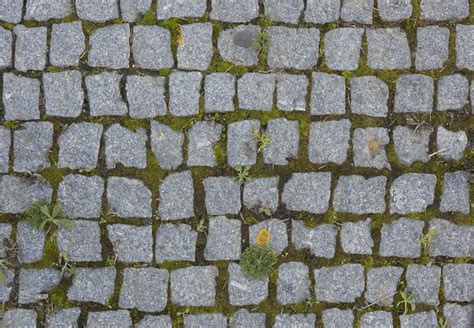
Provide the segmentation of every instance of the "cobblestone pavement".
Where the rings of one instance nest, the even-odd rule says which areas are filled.
[[[0,173],[0,271],[5,281],[0,284],[3,327],[251,327],[471,328],[474,322],[474,218],[472,210],[474,153],[474,2],[465,0],[12,0],[0,0]],[[257,280],[245,274],[239,261],[244,250],[254,244],[263,227],[271,233],[268,246],[278,254],[278,263],[268,278]],[[27,223],[24,212],[40,201],[58,205],[75,224],[40,230]]]

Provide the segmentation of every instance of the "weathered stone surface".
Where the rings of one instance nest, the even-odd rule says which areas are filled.
[[[360,28],[336,28],[326,33],[324,41],[325,49],[325,62],[328,68],[335,70],[342,70],[340,71],[348,70],[350,71],[358,69],[362,39],[364,29]]]
[[[201,87],[202,75],[200,72],[188,72],[174,71],[169,78],[169,110],[172,115],[177,116],[191,116],[199,114],[199,103]]]
[[[59,144],[58,167],[67,167],[71,169],[94,169],[97,165],[100,145],[103,128],[102,124],[83,122],[79,123],[73,123],[65,129],[59,137],[58,142]]]
[[[291,240],[294,246],[297,250],[304,249],[309,249],[313,255],[317,257],[332,258],[334,257],[336,249],[336,240],[337,230],[335,225],[327,224],[322,224],[312,228],[305,227],[304,222],[299,220],[292,220]]]
[[[438,219],[434,219],[430,221],[429,227],[429,231],[433,233],[432,242],[429,251],[430,256],[465,257],[474,257],[474,227],[470,226],[463,226],[457,225],[446,220]]]
[[[45,73],[43,76],[43,82],[45,109],[46,114],[50,116],[71,117],[76,117],[81,114],[84,98],[84,92],[82,88],[82,74],[78,71],[63,71],[65,72],[49,73]]]
[[[390,224],[383,224],[381,231],[381,239],[379,252],[381,256],[388,257],[393,256],[405,258],[415,258],[421,256],[421,246],[418,240],[422,237],[423,233],[424,221],[402,218],[397,220]]]
[[[76,6],[77,14],[80,19],[86,20],[94,22],[103,22],[115,19],[119,17],[119,13],[118,0],[95,1],[85,0],[76,0]]]
[[[122,98],[120,90],[120,81],[122,77],[121,75],[115,72],[105,72],[103,73],[94,75],[90,75],[85,78],[85,82],[87,90],[89,108],[90,108],[90,116],[96,116],[113,115],[118,116],[125,115],[128,110],[126,104]]]
[[[388,266],[372,268],[367,271],[367,288],[365,294],[365,299],[369,304],[374,303],[379,305],[388,307],[392,305],[399,281],[404,270],[402,267]]]
[[[433,204],[435,188],[437,179],[435,175],[431,174],[412,173],[408,173],[400,176],[394,180],[390,189],[390,212],[392,213],[405,214],[425,211],[427,207]]]
[[[114,310],[116,311],[88,312],[87,323],[87,327],[106,327],[110,326],[111,327],[124,328],[132,326],[132,320],[129,312],[125,310]]]
[[[409,19],[412,13],[413,8],[411,0],[378,0],[377,3],[378,13],[382,20],[387,21],[394,22]],[[371,326],[369,323],[367,327]]]
[[[51,39],[49,57],[51,65],[64,67],[67,66],[79,66],[80,57],[85,50],[85,38],[80,21],[75,21],[77,22],[54,24],[52,26]]]
[[[26,181],[19,177],[4,175],[0,177],[0,213],[9,213],[18,214],[24,212],[28,207],[37,202],[41,201],[50,202],[52,194],[52,188],[49,183],[34,179],[30,182]]]
[[[463,76],[459,74],[454,74],[452,75],[445,76],[438,80],[437,108],[437,110],[457,110],[461,109],[468,103],[469,87],[469,83],[467,79]]]
[[[297,24],[304,8],[304,0],[265,0],[264,4],[265,12],[265,16],[270,17],[274,21],[288,23]]]
[[[150,134],[151,149],[161,167],[168,170],[176,169],[183,161],[183,151],[182,149],[184,141],[184,136],[182,132],[176,131],[164,124],[156,121],[151,121],[151,136]]]
[[[436,144],[439,154],[443,159],[448,160],[458,160],[462,159],[466,148],[468,143],[468,139],[465,131],[451,131],[446,129],[442,126],[439,126],[437,130],[437,135]]]
[[[71,174],[64,177],[58,188],[58,199],[66,215],[73,218],[97,218],[101,216],[102,210],[102,198],[104,191],[104,182],[102,178],[98,176],[87,176]]]
[[[447,301],[472,302],[474,299],[474,287],[472,284],[472,279],[468,278],[474,276],[474,264],[446,264],[443,268],[443,279],[444,295]]]
[[[223,127],[221,124],[207,121],[197,121],[188,132],[188,155],[187,166],[201,166],[216,167],[216,160],[214,154],[214,145],[220,140]]]
[[[130,46],[129,47],[130,32],[130,28],[128,24],[115,24],[97,29],[91,36],[89,42],[88,65],[92,67],[104,67],[112,69],[129,68]]]
[[[374,245],[371,235],[371,219],[369,218],[364,221],[353,222],[348,222],[342,224],[340,239],[341,237],[341,245],[344,252],[350,254],[372,254],[372,249]]]
[[[78,327],[78,322],[81,311],[79,307],[70,308],[59,310],[47,316],[46,325],[49,328],[59,327],[64,326],[73,328]]]
[[[40,118],[39,104],[40,96],[40,80],[19,76],[12,73],[3,73],[3,94],[4,116],[5,120],[36,120]]]
[[[120,177],[109,177],[107,181],[107,199],[110,213],[125,218],[148,218],[152,216],[151,203],[151,198],[152,196],[150,190],[139,180]]]
[[[325,328],[352,327],[354,322],[354,316],[351,310],[342,310],[335,308],[331,308],[333,309],[328,309],[323,311],[322,316],[322,320]]]
[[[384,168],[391,169],[390,165],[388,162],[385,146],[389,144],[390,140],[388,133],[388,129],[376,127],[368,128],[358,128],[354,130],[353,139],[353,151],[354,155],[353,158],[355,166],[364,167],[373,167],[380,170]]]
[[[227,73],[212,73],[205,76],[205,110],[207,113],[220,112],[229,112],[234,111],[234,106],[233,99],[235,95],[236,91],[235,84],[236,79],[234,75]]]
[[[179,1],[173,0],[158,0],[156,14],[158,19],[166,19],[174,17],[199,17],[203,16],[206,10],[206,0],[183,0]]]
[[[437,323],[437,317],[435,311],[430,311],[428,312],[420,312],[408,315],[400,315],[400,328],[425,327],[436,327]]]
[[[209,177],[203,180],[205,192],[205,201],[207,212],[210,215],[238,214],[241,208],[240,185],[230,177]]]
[[[290,211],[303,211],[316,214],[319,213],[325,213],[329,206],[331,178],[331,172],[315,172],[313,173],[293,173],[291,177],[285,184],[282,194],[282,201]]]
[[[160,225],[157,230],[156,234],[155,255],[155,259],[157,263],[163,263],[169,261],[195,261],[196,243],[198,234],[188,224],[170,224],[166,223]]]
[[[152,0],[120,0],[120,7],[122,19],[126,22],[134,22],[137,20],[150,9]]]
[[[311,109],[311,115],[337,115],[345,113],[345,99],[346,95],[345,86],[345,81],[343,77],[335,74],[319,73],[313,73],[312,76]]]
[[[424,265],[409,264],[406,273],[407,289],[414,293],[412,300],[416,303],[420,303],[432,305],[439,305],[439,300],[438,295],[440,286],[441,268],[435,265],[423,266]]]
[[[10,159],[9,161],[11,142],[11,138],[12,139],[10,130],[2,126],[0,126],[0,173],[8,173],[9,169],[9,165]]]
[[[24,16],[25,20],[46,21],[50,19],[62,19],[66,17],[72,13],[72,9],[71,0],[27,0],[26,5],[26,12]]]
[[[151,262],[153,257],[153,242],[152,229],[151,225],[143,226],[138,226],[118,224],[107,225],[108,237],[113,247],[114,252],[117,256],[117,261],[130,263],[133,262]]]
[[[262,280],[247,277],[238,264],[230,263],[228,267],[229,279],[228,287],[229,299],[230,304],[235,306],[250,305],[258,305],[268,297],[268,277]]]
[[[154,77],[150,76],[137,76],[129,75],[127,78],[126,90],[127,94],[127,98],[129,105],[129,113],[130,117],[138,119],[148,118],[152,118],[156,116],[162,116],[166,114],[167,110],[167,106],[165,96],[165,78],[158,76]]]
[[[254,135],[254,131],[260,132],[260,122],[257,120],[245,120],[232,123],[227,126],[227,161],[229,165],[233,167],[255,165],[257,158],[257,150],[258,142]]]
[[[238,80],[237,89],[239,105],[239,108],[247,110],[252,110],[271,111],[273,107],[273,100],[276,82],[274,74],[252,73],[247,73]]]
[[[133,59],[136,66],[145,69],[158,70],[164,68],[170,68],[174,66],[174,61],[171,46],[171,36],[169,30],[158,26],[146,26],[138,25],[133,28],[132,47]]]
[[[228,219],[224,216],[220,217],[210,218],[209,220],[206,246],[204,250],[204,258],[209,261],[220,260],[236,260],[240,259],[241,251],[241,221]]]
[[[310,163],[322,164],[332,162],[332,163],[341,164],[346,161],[349,144],[351,124],[350,120],[344,119],[345,120],[333,121],[313,122],[311,125],[309,135],[308,155]]]
[[[5,303],[10,301],[11,294],[13,287],[13,282],[15,277],[15,273],[13,270],[9,269],[4,269],[3,272],[5,275],[5,279],[3,283],[4,284],[0,284],[0,301],[4,302]]]
[[[463,171],[458,171],[454,172],[449,172],[445,173],[443,183],[443,189],[441,197],[440,208],[440,212],[452,212],[450,211],[460,212],[464,214],[469,214],[470,211],[469,182],[470,175],[469,172]]]
[[[233,0],[212,0],[211,5],[212,11],[211,9],[210,18],[212,19],[227,22],[247,22],[257,17],[259,12],[258,0],[241,0],[237,1]]]
[[[318,29],[314,28],[291,28],[280,26],[268,27],[269,40],[268,65],[271,69],[280,68],[309,69],[315,65],[317,61],[319,50],[319,45],[320,33]]]
[[[432,130],[431,128],[412,129],[404,126],[396,126],[393,132],[393,140],[398,160],[403,164],[409,166],[418,161],[425,163],[430,160],[429,153],[429,147],[430,137]]]
[[[385,82],[374,76],[353,77],[350,81],[350,91],[351,97],[350,104],[352,113],[377,117],[386,117],[388,110],[387,102],[389,95],[389,89]]]
[[[99,223],[97,222],[82,220],[76,220],[74,227],[70,229],[62,227],[63,228],[58,229],[56,239],[57,247],[61,254],[66,254],[71,261],[78,262],[90,262],[101,261],[102,257],[101,253],[102,249],[101,242],[101,233]]]
[[[13,37],[12,32],[6,29],[0,27],[0,69],[4,69],[12,66],[13,50]]]
[[[4,312],[3,319],[3,323],[5,326],[5,328],[11,328],[36,327],[37,318],[37,314],[34,310],[24,309],[10,309]]]
[[[53,143],[53,124],[48,122],[28,122],[22,124],[20,129],[13,131],[13,146],[14,158],[13,169],[17,172],[33,172],[40,171],[46,168],[50,167],[49,153]]]
[[[0,1],[0,20],[11,23],[16,24],[20,22],[22,18],[23,0],[4,0]]]
[[[93,302],[105,305],[113,295],[115,282],[116,269],[111,267],[105,268],[97,268],[93,269],[89,268],[77,268],[70,288],[68,289],[67,296],[69,300],[83,302]]]
[[[108,128],[104,134],[105,140],[105,149],[107,169],[114,169],[118,163],[126,167],[133,167],[141,169],[146,168],[147,159],[146,152],[146,145],[147,137],[145,129],[141,128],[136,129],[136,131],[129,130],[129,129],[118,124],[114,124]]]
[[[421,18],[431,21],[437,21],[452,20],[461,19],[465,18],[469,16],[469,0],[449,0],[441,1],[421,0],[420,4],[421,14]]]
[[[260,231],[264,228],[269,231],[271,236],[269,240],[268,247],[272,249],[277,253],[281,253],[285,250],[288,245],[288,241],[287,226],[285,222],[279,219],[269,219],[256,224],[249,226],[249,241],[250,245],[256,245],[257,243],[256,239]]]
[[[372,14],[374,6],[374,0],[342,0],[341,16],[341,20],[349,22],[355,22],[365,24],[372,24]]]
[[[216,283],[215,279],[218,274],[218,269],[214,266],[195,266],[187,268],[178,269],[171,272],[170,285],[171,283],[171,299],[174,304],[181,306],[213,306],[215,303],[216,287]]]
[[[430,113],[433,108],[433,100],[434,86],[433,79],[429,76],[418,74],[406,74],[399,77],[396,84],[396,88],[394,110],[397,113],[405,113],[409,112],[422,113]]]
[[[385,196],[386,192],[385,188],[387,179],[385,176],[377,176],[372,178],[366,179],[362,176],[353,175],[351,176],[341,176],[339,179],[334,191],[333,200],[333,205],[336,212],[345,212],[357,214],[384,213],[386,208],[385,201]]]
[[[4,241],[10,239],[11,237],[12,229],[12,225],[7,223],[0,223],[0,258],[6,257],[7,255],[7,246],[6,246]]]
[[[213,55],[212,32],[212,23],[197,23],[196,24],[182,25],[181,30],[183,41],[178,45],[177,52],[177,56],[178,68],[185,69],[206,70],[209,66]]]
[[[270,141],[268,145],[264,148],[263,153],[264,163],[276,165],[288,165],[290,159],[294,159],[298,157],[299,143],[299,125],[298,121],[290,121],[285,118],[277,118],[269,121],[267,127],[267,131]]]
[[[320,301],[333,302],[354,302],[357,298],[361,296],[365,286],[364,269],[361,264],[346,264],[338,266],[321,268],[314,271],[315,278],[315,291],[316,299]]]
[[[260,27],[253,25],[239,25],[235,27],[227,29],[221,32],[218,40],[217,47],[220,55],[223,60],[230,62],[236,65],[249,66],[253,66],[258,64],[258,50],[255,46],[260,31]]]
[[[368,50],[367,59],[368,57],[368,67],[375,69],[403,69],[410,68],[411,64],[411,60],[410,51],[406,34],[404,31],[399,28],[380,28],[376,29],[367,29],[366,33]]]
[[[251,181],[246,181],[243,192],[243,203],[246,208],[259,210],[263,208],[274,212],[278,209],[279,203],[279,191],[278,189],[279,177],[273,177],[269,178],[264,178],[254,179]]]
[[[193,181],[191,171],[184,171],[186,172],[173,173],[171,174],[161,181],[160,188],[160,196],[159,201],[158,214],[161,220],[176,220],[194,217],[194,192]]]
[[[35,303],[42,299],[42,295],[43,293],[47,294],[52,288],[59,284],[60,278],[60,274],[59,270],[51,269],[21,269],[20,272],[19,283],[18,302],[21,304],[26,304]]]
[[[119,308],[131,309],[135,308],[140,311],[149,312],[158,312],[163,311],[167,304],[169,272],[165,269],[147,268],[126,268],[123,272],[123,280],[119,300]]]
[[[340,0],[325,0],[317,1],[311,0],[306,2],[306,8],[304,16],[304,19],[306,22],[322,24],[333,22],[338,20],[340,15]]]
[[[283,305],[304,302],[310,295],[309,286],[310,288],[309,268],[304,264],[299,262],[290,262],[288,263],[284,263],[280,265],[278,270],[277,293],[277,299],[278,303]]]
[[[208,314],[186,315],[184,317],[184,328],[202,327],[206,326],[216,328],[227,328],[227,319],[225,315],[220,313],[212,313]]]
[[[231,328],[246,328],[250,327],[255,328],[265,328],[266,317],[264,313],[251,313],[245,309],[240,309],[231,317],[229,323]]]
[[[275,317],[275,322],[272,328],[284,328],[291,327],[306,328],[310,328],[315,327],[316,321],[316,314],[280,314]]]
[[[157,316],[145,315],[143,319],[134,327],[139,328],[172,328],[172,321],[170,316],[168,315],[161,315]]]
[[[44,69],[46,65],[47,45],[47,27],[37,27],[29,28],[22,25],[16,25],[13,30],[16,37],[15,52],[15,69],[19,71],[25,72],[32,70],[40,71]]]
[[[464,306],[452,303],[448,303],[443,306],[443,313],[445,317],[448,321],[453,327],[465,328],[469,328],[473,322],[474,316],[474,305],[472,304],[464,305]]]
[[[439,69],[443,67],[449,56],[449,40],[450,32],[448,28],[435,26],[417,27],[416,38],[417,36],[417,43],[415,65],[416,69],[421,70]]]
[[[393,328],[393,320],[391,312],[381,311],[371,311],[373,312],[368,312],[361,315],[360,320],[360,328]]]
[[[462,25],[458,24],[460,25],[456,25],[456,66],[461,69],[474,70],[474,26],[470,25]]]
[[[276,76],[277,86],[277,108],[282,111],[306,111],[306,103],[307,91],[309,82],[307,77],[303,75],[279,74]]]

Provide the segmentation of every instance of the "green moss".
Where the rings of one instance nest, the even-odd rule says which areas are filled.
[[[20,128],[21,124],[17,121],[4,121],[3,124],[4,127],[9,129],[11,130],[15,130],[19,128]]]
[[[220,143],[216,143],[214,147],[214,155],[217,165],[220,166],[225,162],[227,155],[226,149],[225,145],[224,145]]]
[[[142,25],[156,25],[157,23],[156,14],[155,16],[156,10],[153,8],[152,8],[144,14],[137,22],[137,24]]]
[[[67,169],[60,169],[53,166],[52,167],[44,169],[45,170],[41,171],[41,176],[47,181],[54,187],[56,188],[63,179],[63,178],[67,173]]]
[[[50,66],[45,70],[48,72],[59,72],[63,70],[63,68],[62,67],[54,66]]]
[[[147,130],[148,126],[149,126],[148,121],[144,120],[134,119],[127,117],[128,118],[124,118],[121,122],[122,125],[135,132],[139,129],[141,128]]]
[[[1,26],[6,29],[11,30],[13,30],[14,26],[14,24],[6,22],[2,22],[1,24],[0,22],[0,26]]]

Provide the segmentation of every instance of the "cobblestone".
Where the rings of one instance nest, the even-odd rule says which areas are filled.
[[[258,305],[268,297],[268,278],[261,280],[246,277],[239,264],[231,263],[228,268],[229,277],[228,290],[230,304],[235,306],[252,305]]]
[[[309,249],[312,254],[317,257],[321,257],[330,259],[334,257],[336,250],[336,240],[337,230],[335,226],[330,224],[322,224],[313,228],[305,227],[304,222],[300,220],[292,220],[292,233],[291,240],[296,249],[300,250],[303,249]]]
[[[215,279],[218,273],[217,267],[213,266],[196,266],[187,268],[179,269],[172,271],[170,276],[171,292],[171,298],[172,302],[180,306],[213,306],[215,303],[216,287],[216,283]]]

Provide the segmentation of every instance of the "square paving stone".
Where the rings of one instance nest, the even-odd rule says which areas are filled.
[[[373,167],[380,170],[384,168],[392,168],[388,162],[385,146],[389,144],[390,140],[388,133],[388,129],[379,127],[373,127],[371,128],[359,128],[354,130],[353,139],[353,154],[354,165],[360,167]]]
[[[174,66],[174,61],[171,46],[171,35],[168,29],[157,26],[146,26],[138,25],[133,28],[132,47],[133,57],[134,63],[137,67],[145,69],[158,70],[164,68],[170,68]]]
[[[380,248],[379,252],[382,257],[390,257],[392,256],[404,258],[415,258],[421,256],[421,246],[418,240],[422,237],[423,233],[424,222],[419,220],[401,218],[391,223],[384,223],[381,230],[381,235]]]
[[[84,92],[82,88],[82,74],[78,71],[63,71],[65,72],[51,73],[45,73],[43,76],[43,87],[44,91],[45,111],[48,116],[75,117],[81,115],[84,98]]]
[[[205,191],[205,201],[207,213],[210,215],[238,214],[241,208],[241,203],[240,188],[239,184],[230,177],[223,177],[209,177],[203,180],[203,183]]]
[[[3,323],[6,328],[36,327],[37,319],[37,314],[35,310],[23,309],[10,309],[4,312],[3,319]]]
[[[271,111],[273,107],[273,100],[276,82],[274,74],[252,73],[245,73],[238,81],[237,90],[238,94],[239,108],[246,110],[252,110]]]
[[[159,226],[156,233],[155,254],[155,259],[157,263],[162,263],[170,261],[195,261],[196,245],[197,237],[198,233],[192,229],[190,225],[184,224],[172,224],[166,223]]]
[[[413,129],[402,126],[397,126],[393,131],[393,140],[398,160],[403,164],[409,166],[418,161],[425,163],[430,160],[429,153],[429,149],[430,137],[432,132],[432,128]]]
[[[411,0],[377,0],[377,7],[380,18],[385,21],[393,22],[406,20],[410,18],[412,13],[413,8]]]
[[[12,32],[6,29],[0,27],[0,69],[4,69],[12,66],[13,48],[13,39]]]
[[[137,328],[172,328],[172,321],[170,316],[168,315],[158,315],[160,316],[145,315],[143,319],[134,326]]]
[[[436,182],[437,181],[436,176],[432,174],[410,173],[399,176],[394,180],[390,189],[390,212],[392,213],[405,214],[419,212],[424,212],[428,206],[432,205],[434,201],[434,197]]]
[[[122,19],[126,22],[134,22],[141,18],[150,8],[153,0],[120,0],[120,7],[121,15]]]
[[[309,269],[305,264],[298,262],[290,262],[281,264],[278,269],[277,294],[277,299],[278,303],[283,305],[299,303],[304,301],[310,297],[310,286]]]
[[[0,127],[0,173],[8,173],[9,169],[9,160],[11,144],[11,139],[12,139],[10,130],[1,126]]]
[[[304,8],[304,0],[265,0],[264,5],[265,10],[265,14],[267,17],[271,17],[272,21],[296,24],[298,23],[301,15]]]
[[[437,317],[434,311],[427,312],[420,312],[408,315],[400,315],[400,328],[406,328],[419,327],[421,328],[436,327],[437,323]]]
[[[104,67],[112,69],[129,68],[130,47],[129,43],[130,35],[130,28],[128,24],[117,24],[97,29],[90,37],[89,43],[88,64],[91,67]]]
[[[325,48],[325,62],[328,68],[332,70],[350,70],[348,71],[358,70],[362,39],[362,35],[364,34],[364,29],[360,28],[337,28],[332,30],[331,30],[325,34],[324,44]]]
[[[46,65],[47,45],[47,27],[39,27],[29,28],[22,25],[16,25],[13,30],[16,38],[15,51],[15,69],[19,71],[25,72],[32,70],[40,71],[44,69]]]
[[[193,116],[199,114],[199,103],[201,88],[202,74],[199,72],[187,72],[175,71],[170,75],[169,86],[169,110],[172,115],[177,116]]]
[[[18,303],[22,304],[26,304],[35,303],[41,300],[42,294],[46,294],[53,288],[59,284],[60,280],[60,274],[59,270],[49,269],[20,269],[19,280]]]
[[[72,12],[72,7],[71,0],[27,0],[26,5],[26,12],[24,18],[25,20],[46,21],[50,19],[62,19],[68,17]]]
[[[362,115],[377,117],[386,117],[388,112],[388,108],[387,104],[389,95],[389,89],[385,82],[374,76],[353,77],[350,81],[350,97],[351,95],[350,104],[352,113]]]
[[[341,212],[357,214],[384,213],[386,208],[385,199],[386,189],[385,189],[387,178],[384,176],[378,176],[366,179],[362,176],[354,175],[349,176],[341,176],[339,179],[333,194],[333,205],[336,212]]]
[[[148,138],[145,129],[141,128],[136,129],[136,131],[129,130],[129,129],[118,124],[113,124],[104,132],[105,142],[105,150],[107,169],[114,169],[118,163],[126,167],[132,167],[142,169],[146,168],[147,160],[146,142]]]
[[[348,22],[355,22],[365,24],[372,24],[372,14],[374,6],[374,0],[342,0],[341,17],[342,20]]]
[[[239,264],[234,263],[230,263],[228,267],[229,279],[228,285],[229,301],[232,306],[254,305],[258,305],[268,297],[268,276],[262,280],[247,277],[241,268]]]
[[[474,26],[470,25],[456,25],[456,66],[461,69],[474,70]]]
[[[217,20],[227,22],[247,22],[257,17],[259,13],[259,9],[258,0],[242,0],[238,1],[232,0],[211,0],[211,8],[210,19]]]
[[[89,312],[87,319],[87,327],[95,328],[96,327],[104,327],[125,328],[132,327],[132,320],[129,312],[125,310],[118,310],[112,311],[108,311],[96,312]]]
[[[166,19],[174,17],[202,17],[206,10],[206,0],[183,0],[179,1],[173,0],[157,0],[157,10],[156,14],[158,19]]]
[[[259,33],[261,33],[261,30],[259,26],[251,25],[239,25],[235,27],[223,30],[220,34],[218,39],[217,48],[222,59],[236,65],[249,66],[253,66],[258,64],[258,47],[255,46],[257,42]]]
[[[279,203],[279,191],[278,187],[279,181],[279,177],[271,177],[269,178],[264,178],[254,179],[245,183],[243,193],[243,203],[246,208],[250,209],[259,210],[263,208],[274,212],[278,209]]]
[[[270,237],[268,247],[272,249],[278,253],[282,253],[286,249],[288,245],[288,241],[287,224],[283,221],[279,219],[270,219],[254,224],[249,227],[249,245],[258,245],[256,240],[259,233],[262,229],[267,229],[270,233]]]
[[[153,258],[153,242],[152,229],[151,225],[143,226],[138,226],[117,224],[107,226],[108,237],[113,247],[114,252],[117,256],[117,261],[130,263],[135,262],[151,262]]]
[[[373,312],[368,312],[361,315],[360,320],[360,328],[393,328],[393,320],[391,312],[381,311],[371,311]]]
[[[225,315],[220,313],[212,313],[208,314],[184,315],[184,328],[204,327],[223,328],[227,328],[227,319]]]
[[[451,75],[445,76],[438,80],[437,108],[437,110],[458,110],[463,108],[468,103],[469,87],[469,81],[463,76],[459,74],[455,74]]]
[[[180,131],[176,131],[162,123],[155,121],[151,121],[151,133],[150,137],[151,149],[157,160],[160,167],[169,170],[174,170],[182,164],[183,160],[183,152],[184,134]]]
[[[52,25],[50,49],[49,57],[51,65],[64,67],[67,66],[78,66],[80,61],[81,56],[85,50],[85,37],[80,20],[75,22],[55,24]]]
[[[442,126],[439,126],[437,130],[437,135],[436,144],[438,152],[441,157],[446,160],[459,160],[463,158],[465,150],[468,144],[468,139],[465,131],[451,131],[446,129]]]
[[[453,327],[464,328],[470,328],[473,321],[472,320],[474,317],[474,305],[472,304],[464,305],[464,306],[452,303],[448,303],[443,306],[443,313],[445,317],[448,321]]]
[[[33,172],[40,171],[46,168],[50,167],[49,154],[53,141],[53,124],[49,122],[28,122],[22,124],[20,129],[14,131],[13,136],[13,142],[14,162],[13,167],[16,172]]]
[[[118,0],[95,1],[85,0],[76,0],[76,6],[77,14],[80,19],[95,22],[103,22],[114,19],[119,18],[119,13]]]
[[[474,299],[474,287],[472,283],[472,279],[468,278],[474,276],[474,264],[446,264],[443,268],[443,281],[444,295],[447,301],[468,302],[472,302]]]
[[[88,102],[91,116],[101,116],[110,115],[121,116],[126,114],[128,110],[126,104],[121,95],[120,86],[120,82],[123,76],[115,72],[105,72],[103,73],[94,75],[90,75],[85,78],[86,90],[87,88]]]
[[[306,111],[306,99],[308,90],[308,78],[303,75],[279,74],[276,76],[277,84],[277,106],[278,110],[285,111]]]
[[[458,171],[454,172],[449,172],[445,173],[443,183],[443,189],[441,197],[440,210],[442,212],[460,212],[464,214],[469,214],[470,210],[469,183],[470,176],[469,172],[463,171]]]
[[[214,306],[215,302],[216,288],[216,278],[218,274],[218,269],[214,266],[193,266],[187,268],[179,269],[172,271],[170,280],[171,286],[171,299],[174,304],[180,306]]]
[[[70,229],[62,227],[63,228],[58,229],[56,238],[57,246],[61,254],[67,254],[71,261],[78,262],[89,262],[102,261],[101,233],[99,223],[97,222],[82,220],[76,220],[74,227]]]
[[[266,316],[264,313],[256,313],[252,312],[252,313],[245,309],[239,309],[230,319],[230,328],[250,328],[248,327],[256,328],[265,328]]]
[[[158,214],[161,220],[176,220],[194,217],[194,193],[193,180],[191,171],[183,171],[185,172],[173,173],[171,174],[161,181],[159,189],[160,195],[159,201]]]
[[[127,100],[129,104],[129,113],[130,117],[137,119],[152,118],[156,116],[162,116],[166,114],[167,110],[167,106],[165,96],[166,81],[165,77],[156,76],[135,76],[127,75],[126,94]]]
[[[152,195],[149,189],[140,180],[120,177],[109,177],[107,181],[107,199],[110,210],[110,213],[125,218],[149,218],[152,216],[151,201]]]
[[[3,0],[1,1],[0,2],[0,20],[2,20],[6,22],[16,24],[20,22],[22,18],[22,13],[24,0]]]
[[[351,310],[342,310],[335,308],[331,308],[333,309],[328,309],[323,311],[322,316],[323,323],[325,328],[333,328],[348,327],[352,327],[354,322],[354,315]]]
[[[7,255],[7,248],[4,242],[6,238],[8,240],[11,238],[12,228],[11,224],[5,223],[0,223],[0,258],[6,257]]]
[[[307,1],[306,6],[304,17],[305,22],[313,23],[322,24],[333,22],[338,20],[340,15],[340,0],[321,0],[319,1]]]
[[[289,165],[289,159],[294,159],[298,157],[299,143],[299,125],[298,121],[290,121],[285,118],[279,118],[269,120],[266,133],[269,135],[270,141],[263,151],[264,163],[276,165]]]
[[[443,67],[449,56],[449,42],[450,32],[448,28],[435,26],[418,27],[416,34],[417,41],[415,65],[416,69],[421,70],[439,69]]]
[[[3,73],[3,94],[4,116],[4,120],[36,120],[40,118],[39,102],[40,98],[40,80],[19,76],[12,73]]]
[[[123,272],[123,280],[119,300],[119,308],[132,309],[136,308],[138,311],[151,312],[159,312],[164,310],[167,304],[169,272],[165,269],[147,268],[126,268]]]
[[[310,163],[322,164],[332,162],[337,164],[341,164],[345,162],[347,158],[347,151],[349,147],[349,143],[351,131],[351,124],[350,120],[345,119],[337,121],[312,122],[310,127],[309,136],[308,155]]]
[[[429,254],[433,257],[437,256],[456,257],[473,257],[474,255],[474,231],[474,227],[469,225],[457,225],[446,220],[440,219],[432,219],[429,224],[429,231],[433,233],[432,242],[429,249]]]
[[[435,265],[422,266],[424,265],[409,264],[406,273],[407,289],[410,291],[415,293],[413,297],[412,302],[433,305],[439,305],[439,300],[438,296],[439,292],[441,275],[441,268]]]
[[[181,30],[183,39],[181,43],[178,44],[177,51],[177,56],[178,68],[184,69],[207,70],[211,62],[213,54],[212,31],[212,23],[197,23],[195,24],[182,25]]]
[[[316,314],[278,314],[275,318],[275,322],[272,328],[284,328],[291,327],[306,328],[310,328],[315,327],[316,323]]]
[[[329,206],[331,178],[331,172],[313,172],[311,173],[293,173],[290,179],[285,184],[282,194],[282,201],[290,211],[302,211],[315,214],[320,213],[325,213]]]
[[[34,179],[30,182],[26,181],[19,177],[4,175],[0,175],[0,213],[9,213],[18,214],[23,212],[33,204],[40,201],[51,202],[52,188],[50,184],[46,182]]]
[[[241,221],[228,219],[224,216],[211,218],[209,220],[206,245],[204,251],[204,257],[207,261],[226,260],[236,260],[240,259],[241,251]]]
[[[187,166],[199,166],[216,167],[216,161],[214,153],[214,148],[216,144],[221,138],[222,129],[223,129],[222,125],[218,123],[206,121],[198,121],[188,130],[188,155]]]
[[[337,115],[345,113],[345,99],[346,95],[345,86],[345,81],[343,77],[335,74],[319,73],[313,73],[312,76],[311,109],[311,115]]]
[[[229,165],[233,167],[244,166],[250,166],[256,164],[258,143],[254,131],[260,132],[260,122],[257,120],[244,120],[228,124],[227,130],[227,161]]]
[[[114,293],[116,269],[111,267],[105,268],[77,268],[72,283],[71,287],[69,287],[67,295],[68,300],[83,302],[93,302],[106,305]]]
[[[81,311],[79,307],[70,308],[66,309],[58,310],[47,316],[46,323],[48,328],[57,327],[78,327],[78,322]]]
[[[281,68],[292,68],[301,70],[310,68],[315,66],[318,58],[320,33],[318,29],[314,28],[291,28],[280,26],[268,27],[269,41],[270,44],[268,54],[268,65],[270,69]]]
[[[212,73],[205,76],[205,109],[206,113],[221,112],[229,112],[234,111],[234,106],[233,99],[235,95],[236,91],[235,84],[236,79],[234,75],[227,73]]]
[[[404,269],[402,267],[388,266],[383,266],[385,267],[370,268],[367,273],[367,288],[365,294],[365,298],[368,304],[374,303],[381,306],[390,307],[393,305],[394,296],[397,291],[397,287]]]
[[[433,79],[429,76],[418,74],[409,74],[405,75],[401,75],[397,80],[395,97],[394,110],[397,113],[408,113],[412,112],[419,113],[430,113],[433,108],[433,100],[434,86]]]
[[[353,222],[346,222],[342,224],[341,232],[340,236],[341,240],[341,245],[344,252],[348,254],[372,254],[372,250],[374,246],[374,242],[371,236],[371,221],[373,221],[369,218],[365,220],[352,223]]]
[[[60,135],[58,141],[59,144],[58,167],[67,167],[71,169],[94,169],[97,165],[99,151],[103,128],[102,124],[83,122],[81,123],[74,123],[68,126]]]
[[[337,228],[331,224],[321,224],[313,228],[306,227],[304,221],[298,220],[292,220],[291,240],[294,246],[297,250],[305,249],[309,249],[312,255],[317,257],[321,257],[329,259],[334,257],[336,250],[336,244]]]
[[[347,264],[343,265],[330,267],[322,267],[324,268],[314,270],[315,280],[315,293],[317,301],[336,302],[347,303],[354,302],[357,298],[361,296],[365,286],[364,268],[359,264]]]
[[[465,18],[469,16],[469,7],[468,0],[447,0],[443,1],[421,0],[420,4],[421,14],[421,18],[431,21],[435,21],[454,20],[461,19]]]
[[[366,32],[368,52],[367,56],[368,62],[368,66],[373,69],[406,69],[411,67],[411,57],[407,37],[405,32],[399,28],[379,28],[377,29],[367,29]]]

